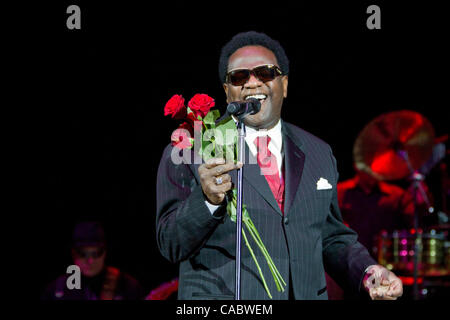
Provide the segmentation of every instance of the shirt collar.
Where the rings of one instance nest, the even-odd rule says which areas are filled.
[[[282,149],[282,134],[281,127],[282,129],[281,120],[280,118],[276,125],[272,128],[267,130],[268,129],[262,129],[258,130],[252,127],[248,126],[246,126],[246,140],[248,144],[252,144],[256,137],[263,136],[268,136],[271,138],[270,142],[280,153]]]

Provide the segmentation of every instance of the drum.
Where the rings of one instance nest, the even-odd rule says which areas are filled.
[[[382,231],[376,240],[377,245],[374,252],[380,264],[400,275],[408,276],[413,275],[414,270],[415,242],[418,246],[417,254],[418,258],[418,275],[423,276],[444,276],[450,273],[449,248],[445,233],[431,229],[425,232],[419,229],[417,233],[412,229],[410,230],[401,230],[390,233]]]

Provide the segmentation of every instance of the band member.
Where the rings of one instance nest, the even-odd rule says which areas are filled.
[[[358,233],[358,241],[371,251],[375,244],[376,236],[383,230],[390,232],[400,229],[407,229],[413,226],[414,205],[412,195],[400,187],[377,179],[373,176],[361,170],[358,170],[353,178],[338,183],[338,200],[343,219],[350,227]]]
[[[67,280],[70,275],[66,274],[61,276],[51,283],[47,287],[42,295],[42,300],[134,300],[143,299],[145,294],[139,283],[132,277],[126,273],[116,268],[105,265],[107,250],[104,230],[100,223],[96,222],[82,222],[75,226],[72,239],[72,256],[74,264],[78,266],[81,270],[80,289],[75,288],[69,289],[67,285]]]

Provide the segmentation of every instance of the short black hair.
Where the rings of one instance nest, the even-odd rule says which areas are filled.
[[[275,55],[283,75],[287,75],[289,72],[289,61],[283,48],[278,41],[275,40],[265,34],[254,31],[249,31],[236,34],[227,44],[225,44],[221,50],[219,61],[219,76],[222,83],[226,83],[226,77],[229,58],[232,54],[240,48],[247,46],[257,45],[262,46],[272,51]]]
[[[102,223],[97,221],[84,221],[75,225],[73,232],[72,241],[72,247],[91,246],[95,246],[99,245],[104,246],[106,245],[106,241],[104,229]]]

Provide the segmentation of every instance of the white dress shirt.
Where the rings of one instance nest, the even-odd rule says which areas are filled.
[[[283,151],[281,125],[281,120],[279,120],[277,124],[272,128],[268,130],[266,129],[262,129],[258,130],[250,126],[246,126],[246,135],[245,140],[250,151],[255,158],[257,154],[257,150],[256,146],[254,142],[257,137],[264,136],[270,136],[270,141],[268,147],[269,151],[276,157],[278,167],[278,171],[281,179],[281,177],[284,152]],[[205,200],[205,202],[212,215],[220,205],[214,205]]]

